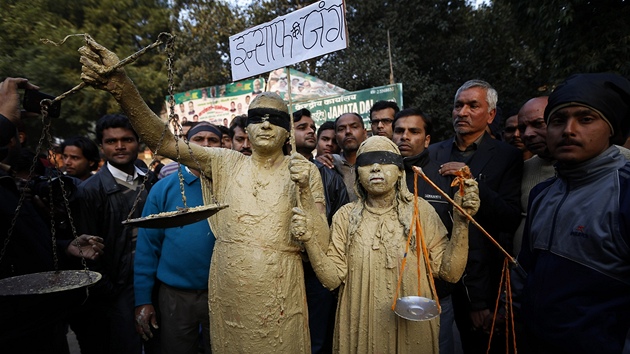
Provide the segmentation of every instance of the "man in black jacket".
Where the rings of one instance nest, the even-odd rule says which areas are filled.
[[[312,353],[330,353],[332,349],[332,339],[336,306],[336,294],[326,289],[318,280],[312,267],[309,262],[304,262],[305,284],[306,288]],[[325,194],[327,222],[331,224],[334,213],[342,206],[349,202],[345,185],[341,176],[314,159],[312,153],[317,144],[315,124],[311,117],[311,112],[305,108],[293,113],[296,151],[317,166],[322,178]]]
[[[407,186],[410,192],[414,193],[414,166],[420,167],[425,175],[442,190],[446,192],[450,191],[451,177],[441,176],[438,171],[440,167],[438,163],[430,159],[428,148],[431,139],[432,129],[432,120],[418,108],[409,108],[396,113],[393,125],[393,141],[398,147],[403,157]],[[454,354],[454,336],[452,328],[454,321],[454,315],[451,295],[455,284],[436,278],[435,282],[437,294],[441,305],[439,342],[441,354]],[[419,197],[423,198],[433,206],[449,233],[449,239],[452,229],[452,205],[433,187],[426,182],[419,175],[417,184]]]
[[[119,114],[103,116],[96,124],[97,141],[106,161],[105,165],[93,176],[81,184],[79,191],[80,217],[79,230],[88,234],[101,236],[105,241],[106,254],[103,259],[92,267],[102,273],[103,277],[94,290],[93,302],[85,305],[98,315],[88,318],[80,318],[85,321],[71,323],[83,350],[83,345],[95,345],[111,353],[142,353],[142,340],[135,330],[133,280],[133,258],[137,233],[137,228],[120,224],[126,219],[140,217],[149,188],[155,177],[146,170],[135,166],[139,151],[139,140],[127,117]],[[137,199],[140,201],[134,206]]]
[[[495,140],[485,132],[487,127],[495,119],[498,94],[487,82],[479,80],[470,80],[462,85],[456,92],[452,114],[455,137],[429,147],[429,156],[441,165],[439,172],[444,176],[453,176],[462,166],[467,165],[479,184],[481,206],[475,218],[495,239],[501,233],[512,234],[518,226],[520,218],[520,188],[523,164],[521,152],[511,145]],[[485,353],[488,345],[488,332],[492,321],[492,313],[498,292],[503,259],[503,255],[478,229],[471,227],[469,231],[469,254],[465,273],[453,295],[455,315],[465,353]],[[451,190],[451,197],[455,190]]]

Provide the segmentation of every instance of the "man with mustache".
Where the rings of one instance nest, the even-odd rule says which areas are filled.
[[[517,255],[520,250],[522,241],[522,236],[525,223],[527,206],[530,192],[534,186],[547,179],[555,176],[556,172],[554,166],[555,162],[550,153],[547,147],[547,126],[544,116],[544,112],[548,102],[548,96],[543,96],[530,99],[520,109],[518,115],[518,128],[522,137],[526,148],[535,155],[524,163],[521,190],[521,206],[523,213],[519,227],[515,233],[514,238],[514,254]],[[630,151],[622,146],[615,145],[627,160],[630,155]]]
[[[199,342],[201,342],[205,353],[210,354],[208,296],[208,276],[215,238],[206,219],[186,226],[167,228],[140,228],[134,263],[134,281],[136,330],[145,339],[153,337],[152,329],[158,328],[158,317],[161,330],[161,349],[163,353],[198,353]],[[184,188],[188,207],[195,207],[203,205],[201,182],[202,177],[196,165],[186,166],[176,164],[181,172],[182,182],[178,172],[171,174],[154,185],[148,196],[143,212],[144,217],[155,214],[172,211],[185,208],[180,189]],[[186,137],[190,143],[205,147],[221,147],[221,132],[214,124],[202,122],[189,129]],[[152,294],[159,289],[158,301],[154,301]],[[203,329],[200,337],[199,326]],[[160,313],[159,317],[156,308]]]
[[[303,263],[309,318],[309,327],[311,339],[311,353],[328,353],[332,351],[332,339],[336,306],[336,291],[330,291],[324,287],[318,279],[309,261]],[[315,134],[315,124],[311,116],[311,112],[306,109],[301,109],[293,113],[296,151],[317,166],[321,176],[324,189],[326,204],[326,212],[328,224],[331,225],[333,216],[339,208],[348,203],[348,196],[345,185],[341,176],[314,159],[312,154],[317,142]]]
[[[460,87],[455,96],[452,114],[455,137],[429,147],[429,157],[440,164],[440,174],[452,178],[459,169],[467,165],[478,182],[481,206],[475,218],[485,230],[495,237],[502,233],[513,234],[519,223],[521,214],[519,202],[523,161],[521,152],[509,144],[493,139],[486,131],[487,126],[494,121],[498,96],[496,90],[487,82],[479,80],[470,80]],[[497,297],[503,261],[503,254],[476,228],[469,228],[469,255],[465,273],[453,293],[455,316],[465,353],[485,353],[488,346],[488,331],[491,325],[493,308]],[[455,190],[451,189],[449,194],[453,196]]]
[[[98,172],[80,185],[78,194],[79,216],[75,217],[78,232],[102,237],[107,251],[99,263],[93,264],[88,263],[91,269],[99,272],[104,276],[90,291],[90,296],[83,306],[82,313],[90,313],[90,316],[83,316],[83,322],[73,325],[83,351],[84,343],[94,348],[84,350],[91,352],[116,353],[142,353],[143,342],[135,332],[133,277],[133,265],[137,231],[137,227],[121,225],[125,219],[140,217],[148,191],[154,181],[153,173],[135,166],[139,151],[139,138],[127,117],[120,114],[104,115],[96,124],[96,138],[106,162]],[[129,215],[135,201],[139,200],[134,210],[133,215]]]
[[[354,190],[355,178],[355,169],[356,155],[359,145],[367,139],[367,132],[364,126],[362,117],[356,113],[344,113],[338,117],[335,121],[336,140],[338,144],[342,149],[341,154],[327,154],[317,157],[317,160],[329,168],[333,168],[342,175],[348,194],[350,201],[356,201],[357,197]]]
[[[439,164],[430,159],[428,148],[431,139],[432,127],[432,120],[418,108],[408,108],[396,113],[393,125],[393,141],[397,146],[403,159],[403,163],[406,176],[406,183],[410,192],[414,193],[414,166],[420,167],[427,176],[444,191],[450,190],[451,178],[439,174]],[[441,307],[439,337],[440,353],[454,353],[454,336],[452,328],[454,321],[454,317],[451,293],[452,293],[454,284],[440,279],[434,279]],[[449,239],[453,224],[452,220],[453,208],[439,193],[418,175],[417,185],[418,189],[418,196],[426,200],[436,211],[447,230]]]
[[[293,113],[294,119],[294,128],[296,148],[297,152],[315,164],[318,168],[322,177],[326,199],[327,218],[330,225],[332,222],[332,217],[339,208],[349,202],[345,185],[340,175],[334,171],[326,168],[323,164],[313,158],[312,153],[316,146],[317,142],[315,134],[315,124],[311,116],[311,112],[306,109],[302,109]]]
[[[539,183],[555,175],[554,163],[548,151],[546,143],[547,125],[544,118],[544,113],[548,100],[548,96],[543,96],[530,99],[521,107],[518,113],[518,128],[520,135],[527,150],[534,154],[531,158],[524,162],[523,173],[521,188],[521,210],[523,211],[520,224],[514,235],[513,250],[516,256],[520,251],[528,201],[530,190]]]
[[[506,119],[504,123],[504,127],[502,133],[502,140],[511,145],[517,148],[522,151],[523,155],[523,160],[525,161],[532,157],[533,154],[527,149],[523,142],[521,134],[518,128],[518,113],[510,116]]]
[[[393,132],[393,127],[392,125],[395,115],[401,110],[396,103],[391,101],[377,101],[370,109],[369,113],[370,113],[371,130],[373,135],[377,135],[386,137],[392,140]]]
[[[247,115],[242,115],[234,118],[230,124],[229,131],[232,139],[231,144],[231,149],[242,153],[247,156],[251,156],[252,152],[250,143],[248,135],[246,131],[247,121]]]
[[[527,218],[519,260],[527,278],[515,277],[514,290],[521,302],[520,317],[525,328],[523,335],[524,353],[623,353],[630,351],[630,316],[626,316],[630,308],[630,233],[630,191],[630,165],[613,144],[622,144],[630,131],[630,81],[616,74],[573,74],[550,95],[544,113],[548,154],[555,162],[556,176],[534,187],[530,194]]]

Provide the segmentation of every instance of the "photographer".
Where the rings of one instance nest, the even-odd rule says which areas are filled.
[[[0,229],[0,244],[2,248],[0,255],[0,278],[4,278],[33,273],[55,270],[53,246],[50,225],[39,215],[31,201],[27,199],[20,201],[20,191],[14,177],[8,172],[0,169],[0,224],[7,226]],[[43,295],[13,296],[0,297],[0,312],[2,316],[0,323],[0,348],[5,352],[51,353],[69,353],[62,319],[74,303],[80,302],[84,292],[76,291],[67,291]],[[6,78],[0,85],[0,160],[9,166],[13,158],[19,154],[20,146],[16,127],[20,119],[19,96],[18,89],[39,89],[22,78]],[[67,241],[64,247],[57,243],[60,260],[83,256],[87,259],[97,259],[103,252],[102,238],[82,234],[76,241]],[[20,213],[15,217],[16,212]]]

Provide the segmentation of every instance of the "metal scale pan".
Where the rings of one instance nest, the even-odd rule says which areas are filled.
[[[21,295],[31,295],[52,293],[75,289],[92,285],[101,279],[101,274],[97,272],[86,270],[64,270],[62,271],[53,271],[27,274],[3,279],[0,280],[0,296]]]
[[[413,321],[423,321],[430,320],[440,315],[440,312],[437,305],[437,302],[428,298],[419,296],[407,296],[396,299],[397,300],[394,312],[399,316],[405,319]]]
[[[122,222],[123,224],[145,228],[167,228],[183,226],[197,222],[208,218],[223,209],[229,206],[226,204],[220,204],[211,204],[189,208],[182,208],[175,211],[165,212],[157,214],[149,215],[145,217],[130,219]]]

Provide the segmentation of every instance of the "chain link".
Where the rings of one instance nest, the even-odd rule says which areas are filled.
[[[27,181],[30,181],[34,175],[34,171],[45,140],[47,140],[50,150],[53,146],[52,136],[50,132],[51,121],[48,118],[48,109],[52,103],[63,100],[70,95],[77,92],[87,85],[83,82],[70,90],[58,96],[53,100],[42,100],[40,103],[43,127],[29,171]],[[78,249],[82,264],[85,271],[88,272],[87,264],[78,240],[78,236],[76,230],[65,188],[65,184],[61,178],[62,174],[57,164],[53,154],[49,151],[46,156],[53,161],[59,179],[61,191],[63,198],[74,240],[74,244]],[[169,33],[163,32],[158,36],[158,40],[146,47],[122,60],[110,69],[111,72],[136,60],[147,51],[166,42],[172,44],[174,36]],[[26,191],[24,187],[20,192],[18,203],[5,239],[0,250],[0,264],[2,263],[15,228],[17,221],[26,198]],[[54,203],[52,197],[52,177],[49,175],[49,202],[51,222],[51,231],[54,265],[55,270],[58,270],[58,260],[56,244],[56,230],[54,218]],[[137,205],[148,178],[147,174],[141,187],[135,202],[129,215],[132,215]],[[172,94],[172,76],[169,72],[169,90]],[[85,33],[86,42],[91,37]],[[165,132],[163,132],[160,144],[163,139]],[[156,154],[160,145],[156,148]],[[65,42],[65,38],[61,43]]]
[[[183,127],[181,126],[179,118],[175,115],[174,84],[174,63],[173,56],[174,58],[173,42],[167,44],[167,69],[169,86],[168,84],[169,106],[170,111],[169,118],[169,122],[172,122],[174,127],[174,137],[178,167],[177,171],[181,196],[182,196],[183,207],[187,210],[187,200],[185,195],[184,180],[180,162],[179,138],[181,133],[183,136]],[[184,137],[184,141],[190,150],[189,142],[186,137]]]
[[[175,116],[174,84],[173,83],[174,79],[173,56],[173,46],[167,45],[167,50],[168,60],[167,65],[169,85],[169,103],[170,115],[169,120],[176,120],[177,122],[177,126],[182,132],[183,130]],[[184,141],[187,147],[188,152],[191,158],[195,163],[200,175],[203,180],[210,180],[205,174],[200,162],[192,150],[190,143],[186,137],[184,137]],[[182,174],[179,172],[180,184],[180,189],[184,205],[186,208],[186,198],[184,192],[184,183]],[[176,139],[177,158],[180,156],[179,149],[179,144],[177,144],[177,134]],[[212,198],[212,202],[216,204],[218,203],[213,194]]]
[[[171,47],[175,37],[169,33],[162,32],[158,37],[158,40],[153,44],[136,53],[137,55],[143,54],[147,50],[154,47],[159,44],[166,44],[166,50],[168,55],[170,45]],[[142,197],[141,197],[143,192],[146,188],[146,185],[148,180],[149,174],[147,173],[144,177],[142,185],[141,185],[127,218],[128,220],[133,218],[136,209]],[[168,130],[168,121],[163,130],[160,138],[153,152],[154,155],[158,155],[158,151],[159,151],[162,145],[166,135],[166,131]],[[172,84],[170,77],[169,76],[169,91]]]
[[[12,235],[23,204],[26,198],[26,192],[24,188],[20,192],[20,197],[17,204],[15,213],[12,218],[10,226],[7,233],[7,237],[4,242],[2,249],[0,252],[0,265],[5,254]],[[38,161],[38,157],[42,150],[43,143],[46,136],[46,129],[43,129],[38,142],[36,149],[35,155],[33,158],[31,165],[29,169],[29,173],[27,177],[27,181],[30,181],[33,177],[35,168]],[[43,114],[42,117],[42,123],[44,123],[44,128],[46,124]]]

